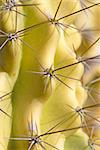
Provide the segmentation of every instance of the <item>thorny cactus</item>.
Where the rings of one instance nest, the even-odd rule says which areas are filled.
[[[100,74],[100,0],[0,0],[0,150],[76,150],[100,150]]]

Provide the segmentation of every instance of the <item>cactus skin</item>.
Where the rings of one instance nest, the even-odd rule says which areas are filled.
[[[78,150],[83,149],[85,148],[86,150],[90,150],[89,146],[88,145],[88,139],[89,141],[88,137],[83,131],[79,130],[76,132],[76,133],[67,138],[66,139],[64,147],[65,145],[65,149],[70,149],[71,150],[75,149],[77,150],[80,149]]]
[[[99,20],[100,8],[100,4],[99,0],[94,1],[92,0],[42,0],[0,0],[0,150],[79,150],[100,150],[100,69],[100,24]]]

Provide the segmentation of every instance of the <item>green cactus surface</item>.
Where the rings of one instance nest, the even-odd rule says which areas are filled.
[[[100,150],[100,0],[0,0],[0,150]]]

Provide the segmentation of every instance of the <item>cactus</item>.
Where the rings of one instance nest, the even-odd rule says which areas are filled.
[[[30,0],[0,0],[0,150],[100,150],[100,71],[100,23],[99,19],[100,15],[100,0]]]

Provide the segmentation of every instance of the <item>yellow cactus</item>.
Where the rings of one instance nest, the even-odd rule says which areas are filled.
[[[99,19],[100,13],[100,4],[99,0],[94,1],[92,0],[40,0],[0,0],[0,150],[75,150],[100,150],[100,106],[99,102],[100,98],[100,51],[99,53],[100,45],[100,23]]]

